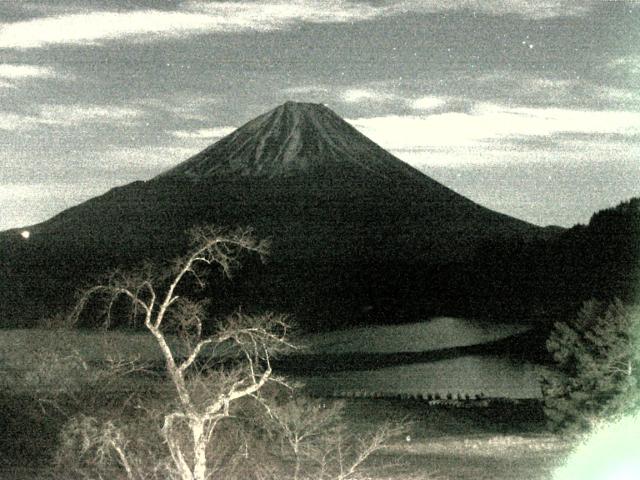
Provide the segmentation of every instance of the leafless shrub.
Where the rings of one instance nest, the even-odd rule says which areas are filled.
[[[292,395],[288,401],[268,408],[268,418],[272,421],[281,443],[282,457],[292,465],[293,472],[287,477],[296,480],[331,480],[344,480],[361,478],[364,464],[370,456],[383,448],[393,438],[402,435],[408,427],[407,423],[395,424],[387,423],[371,432],[353,431],[347,428],[343,413],[345,405],[344,401],[329,401],[302,396]]]

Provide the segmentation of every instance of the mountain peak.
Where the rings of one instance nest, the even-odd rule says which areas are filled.
[[[319,103],[303,102],[298,102],[289,100],[277,107],[273,110],[285,109],[296,110],[305,110],[324,109],[329,110],[324,104]]]
[[[172,169],[162,174],[161,177],[218,178],[244,177],[249,176],[272,178],[302,175],[326,175],[335,176],[373,174],[378,177],[414,177],[422,174],[402,162],[363,135],[329,108],[321,104],[288,101],[248,122],[229,135]]]
[[[279,112],[292,115],[316,114],[320,114],[320,112],[328,112],[335,116],[338,116],[325,105],[321,103],[299,102],[289,100],[266,113],[275,112]]]

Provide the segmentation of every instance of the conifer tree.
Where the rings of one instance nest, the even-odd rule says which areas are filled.
[[[541,380],[545,412],[552,427],[558,430],[588,430],[602,419],[630,412],[638,408],[640,398],[638,381],[640,377],[640,309],[626,306],[617,298],[610,305],[594,300],[586,301],[577,316],[572,321],[556,323],[547,342],[547,348],[556,362],[555,371],[551,371]]]

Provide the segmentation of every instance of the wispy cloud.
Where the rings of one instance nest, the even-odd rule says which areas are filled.
[[[151,35],[177,35],[182,31],[195,32],[213,29],[225,21],[201,14],[196,14],[147,10],[131,12],[95,12],[84,14],[73,14],[33,19],[33,20],[4,24],[0,32],[0,48],[18,48],[23,49],[40,47],[53,44],[95,44],[102,41],[128,37]]]
[[[284,93],[295,94],[315,94],[320,93],[325,94],[331,92],[332,89],[327,86],[319,85],[300,85],[302,86],[291,87],[284,89]]]
[[[445,106],[451,99],[434,95],[430,95],[414,97],[393,93],[383,88],[379,88],[360,87],[358,88],[349,88],[343,89],[339,96],[342,101],[351,104],[376,104],[391,103],[397,106],[408,108],[419,111],[431,111]]]
[[[386,148],[395,151],[426,151],[432,149],[487,147],[487,142],[513,141],[513,139],[527,137],[550,137],[559,133],[600,135],[615,134],[632,137],[640,134],[640,112],[617,111],[578,110],[555,108],[517,108],[485,103],[476,106],[470,113],[448,112],[424,116],[408,115],[392,115],[349,120],[354,126]]]
[[[190,120],[205,121],[209,119],[212,107],[222,100],[217,97],[208,94],[198,95],[191,94],[178,91],[169,96],[160,98],[146,98],[133,101],[134,105],[143,109],[158,112],[163,116],[167,114],[177,117],[183,120]]]
[[[512,108],[521,107],[547,108],[552,106],[583,111],[596,110],[640,110],[640,92],[636,89],[616,87],[596,82],[592,79],[553,77],[538,73],[531,73],[504,69],[500,69],[493,72],[467,79],[462,84],[445,94],[424,93],[431,92],[431,86],[415,84],[408,87],[393,84],[389,82],[371,82],[360,85],[323,87],[316,85],[299,88],[308,94],[323,93],[323,98],[331,97],[349,105],[363,106],[373,110],[413,110],[417,113],[471,112],[479,102],[497,104]],[[615,65],[626,70],[637,68],[633,57],[616,60]],[[293,90],[288,88],[285,93]]]
[[[398,99],[398,96],[388,92],[364,88],[348,88],[341,93],[341,99],[348,103],[375,103],[392,101]]]
[[[35,48],[53,44],[97,44],[104,41],[131,37],[144,39],[210,32],[257,31],[267,31],[282,28],[295,22],[306,21],[316,23],[352,21],[375,17],[380,9],[339,2],[327,5],[318,2],[301,1],[292,3],[269,3],[249,2],[189,3],[186,8],[176,11],[144,10],[124,12],[102,11],[54,16],[0,25],[0,48]]]
[[[29,130],[47,125],[69,127],[91,122],[95,123],[116,122],[121,126],[130,122],[142,115],[142,111],[126,107],[95,105],[44,105],[39,108],[37,113],[29,114],[21,114],[10,112],[1,112],[0,117],[0,130],[15,131]]]
[[[85,182],[79,185],[77,181],[66,183],[34,183],[24,184],[18,183],[0,184],[0,203],[3,207],[0,219],[0,231],[7,229],[34,224],[43,221],[58,212],[90,198],[107,190],[106,185],[96,185],[96,182]]]
[[[633,109],[640,105],[640,96],[637,90],[608,86],[581,78],[552,78],[529,73],[505,70],[498,70],[469,81],[475,85],[477,93],[486,97],[501,97],[509,100],[511,104],[530,105],[554,105],[578,108],[588,108],[596,106],[600,108]],[[625,58],[624,62],[616,63],[619,68],[633,68],[633,61]]]
[[[50,68],[36,65],[16,64],[8,64],[0,64],[0,78],[10,80],[18,80],[32,78],[51,78],[56,76],[55,72]]]
[[[212,139],[221,138],[227,135],[235,130],[235,127],[227,126],[211,128],[205,128],[191,131],[181,130],[177,131],[173,131],[172,134],[176,137],[184,139]]]
[[[142,178],[149,178],[169,168],[186,159],[199,151],[199,147],[187,146],[142,146],[125,148],[117,147],[89,154],[87,160],[93,168],[106,172],[111,172],[119,176],[124,176],[130,181]]]
[[[446,98],[430,95],[425,96],[409,100],[407,102],[414,110],[418,110],[427,111],[435,109],[442,107],[448,103]]]
[[[564,99],[574,94],[581,82],[575,79],[555,78],[543,77],[537,74],[503,69],[499,69],[490,73],[486,73],[473,80],[476,85],[480,86],[483,91],[492,90],[503,92],[517,98],[529,98],[534,97],[544,101],[556,101]]]
[[[574,0],[541,0],[534,2],[527,0],[450,0],[446,2],[439,0],[405,0],[397,2],[388,8],[395,11],[430,12],[465,9],[473,12],[499,16],[508,14],[521,16],[535,19],[584,15],[590,11],[597,2],[593,0],[583,0],[579,2]]]
[[[79,123],[95,121],[96,122],[112,121],[114,120],[119,122],[132,120],[140,116],[142,112],[133,108],[118,106],[94,105],[46,105],[41,108],[39,119],[45,123],[64,125],[74,125]]]
[[[285,28],[301,22],[316,23],[341,23],[363,21],[390,15],[399,15],[413,12],[430,13],[445,10],[469,9],[494,15],[509,13],[535,17],[583,14],[589,7],[589,2],[581,4],[560,0],[549,0],[538,2],[495,0],[488,1],[470,0],[457,0],[452,2],[407,0],[374,5],[338,0],[327,2],[316,0],[298,0],[294,1],[244,2],[191,2],[174,11],[159,10],[101,11],[70,13],[15,22],[0,24],[0,48],[28,49],[57,44],[99,44],[105,41],[126,38],[148,39],[212,32],[253,31],[266,31]]]
[[[609,64],[610,67],[616,68],[620,68],[624,69],[628,73],[634,75],[640,74],[640,55],[628,55],[612,60]]]

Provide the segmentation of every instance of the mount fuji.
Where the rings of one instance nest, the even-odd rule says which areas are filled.
[[[268,265],[247,263],[233,284],[222,285],[222,298],[213,302],[220,308],[235,306],[268,308],[292,313],[311,328],[335,327],[353,323],[413,320],[431,312],[446,313],[446,306],[455,301],[456,279],[450,275],[445,279],[438,277],[438,266],[464,262],[486,243],[500,239],[536,239],[545,236],[545,229],[483,207],[453,191],[385,151],[328,108],[318,104],[288,102],[256,118],[189,159],[151,179],[121,186],[69,209],[40,224],[26,227],[30,232],[28,240],[19,235],[23,228],[0,232],[0,278],[4,282],[0,318],[6,324],[19,317],[22,324],[33,324],[73,301],[73,291],[101,273],[117,267],[127,268],[144,260],[167,261],[184,251],[186,229],[199,224],[252,227],[259,238],[271,238],[273,247]]]

